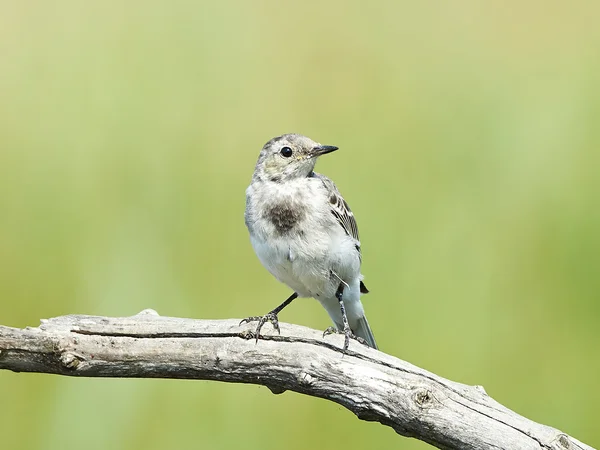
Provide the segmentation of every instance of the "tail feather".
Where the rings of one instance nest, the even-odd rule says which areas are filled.
[[[365,340],[368,345],[373,348],[378,349],[373,333],[365,316],[364,309],[360,300],[360,285],[362,284],[365,292],[368,289],[357,279],[350,285],[351,289],[344,289],[344,305],[349,325],[355,335]],[[344,330],[343,320],[339,300],[334,296],[326,298],[319,298],[320,303],[326,309],[336,328],[340,331]]]
[[[353,331],[355,335],[362,338],[367,342],[369,346],[375,349],[378,349],[374,336],[367,320],[366,316],[363,315],[362,317],[358,319],[357,324],[354,328]]]
[[[368,293],[370,292],[366,286],[363,281],[360,281],[360,292],[364,294]]]

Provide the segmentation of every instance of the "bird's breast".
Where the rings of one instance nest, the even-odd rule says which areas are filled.
[[[283,184],[273,183],[266,183],[257,187],[253,192],[252,205],[255,219],[262,223],[267,230],[271,230],[272,237],[288,237],[306,232],[306,228],[321,215],[321,211],[317,208],[318,204],[315,200],[322,193],[315,188],[315,183],[299,180]]]
[[[284,201],[274,202],[265,208],[265,219],[269,221],[279,235],[287,234],[294,230],[304,219],[307,213],[306,208],[301,204],[290,201]]]

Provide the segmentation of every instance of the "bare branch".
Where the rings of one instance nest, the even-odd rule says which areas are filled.
[[[481,387],[465,385],[447,380],[403,361],[353,341],[345,355],[341,349],[343,338],[339,336],[322,337],[320,332],[303,327],[281,323],[281,335],[274,334],[267,328],[257,345],[250,326],[239,327],[239,320],[201,320],[161,317],[149,309],[135,316],[120,318],[71,315],[44,320],[39,328],[18,329],[0,326],[0,368],[20,372],[50,373],[71,376],[100,377],[179,378],[258,384],[269,387],[275,394],[289,390],[331,400],[349,409],[363,420],[376,421],[391,427],[399,434],[419,439],[443,449],[588,449],[592,448],[553,428],[536,423],[517,414],[493,400]]]

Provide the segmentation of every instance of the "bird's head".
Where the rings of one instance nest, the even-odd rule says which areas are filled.
[[[282,182],[297,178],[301,178],[309,176],[312,172],[315,166],[317,158],[322,155],[335,151],[339,147],[322,145],[305,136],[297,134],[285,134],[274,138],[267,142],[260,153],[256,166],[254,177],[259,180],[266,181]]]

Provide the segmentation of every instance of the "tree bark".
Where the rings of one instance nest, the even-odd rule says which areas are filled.
[[[269,325],[264,326],[259,342],[254,342],[254,324],[239,326],[239,320],[201,320],[161,317],[150,309],[135,316],[123,318],[72,315],[43,320],[40,327],[20,329],[0,326],[0,368],[20,372],[34,372],[87,377],[121,377],[199,379],[265,385],[275,394],[289,390],[334,401],[355,413],[360,419],[379,422],[392,428],[401,435],[416,438],[442,449],[549,449],[556,450],[593,448],[553,428],[536,423],[511,411],[488,396],[481,386],[470,386],[447,380],[394,357],[352,341],[346,354],[342,351],[343,337],[335,334],[324,338],[320,332],[299,326],[281,323],[281,335],[276,334]]]

